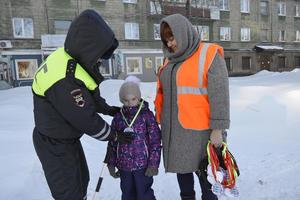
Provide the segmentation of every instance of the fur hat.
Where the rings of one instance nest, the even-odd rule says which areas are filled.
[[[120,90],[119,91],[119,97],[121,102],[123,103],[125,99],[127,99],[129,95],[131,95],[137,97],[139,99],[141,99],[141,92],[139,87],[140,79],[139,79],[135,76],[128,76],[125,80],[125,81],[121,86]]]

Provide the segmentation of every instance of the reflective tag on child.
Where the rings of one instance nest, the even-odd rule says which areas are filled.
[[[134,130],[130,127],[126,127],[128,128],[125,128],[123,132],[126,133],[134,133]]]

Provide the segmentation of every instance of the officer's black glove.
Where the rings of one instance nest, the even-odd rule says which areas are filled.
[[[115,106],[110,106],[109,110],[108,111],[108,115],[112,116],[112,117],[119,112],[120,112],[120,109],[122,108]]]
[[[113,132],[109,135],[108,139],[109,141],[118,142],[122,144],[127,144],[131,143],[133,139],[133,135],[127,133],[121,132]]]

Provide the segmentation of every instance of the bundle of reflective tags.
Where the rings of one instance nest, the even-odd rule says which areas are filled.
[[[219,197],[224,195],[228,197],[239,197],[239,193],[238,189],[236,185],[237,178],[239,175],[239,170],[236,162],[233,156],[229,151],[226,143],[222,143],[222,147],[216,148],[209,142],[207,146],[207,150],[209,166],[208,164],[207,169],[207,179],[212,186],[212,192]]]

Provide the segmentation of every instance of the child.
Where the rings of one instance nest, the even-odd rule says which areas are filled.
[[[115,115],[112,122],[111,127],[114,131],[120,132],[123,134],[131,134],[133,137],[131,144],[123,144],[115,142],[109,142],[107,154],[108,158],[108,168],[111,176],[115,178],[121,177],[122,200],[129,200],[133,199],[140,200],[155,200],[154,192],[151,187],[153,183],[153,176],[157,175],[160,161],[161,151],[161,133],[153,113],[150,110],[147,102],[141,99],[141,94],[138,81],[140,80],[133,76],[129,76],[122,85],[119,92],[120,101],[123,103],[123,107],[121,108],[120,112]],[[115,167],[119,169],[117,173]]]

